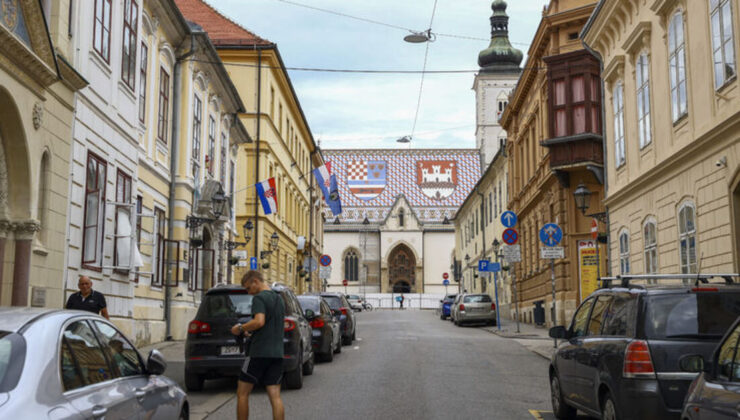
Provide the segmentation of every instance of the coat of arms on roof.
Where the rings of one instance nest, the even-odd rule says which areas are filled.
[[[417,184],[425,195],[430,198],[437,200],[442,200],[452,195],[456,188],[458,183],[457,168],[457,162],[448,160],[420,160],[417,164]]]
[[[382,160],[371,160],[367,161],[361,160],[354,160],[349,162],[346,169],[347,181],[347,185],[351,193],[360,199],[367,201],[374,199],[382,193],[386,186],[387,180],[387,163]]]

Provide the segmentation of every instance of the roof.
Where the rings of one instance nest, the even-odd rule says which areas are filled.
[[[273,45],[270,41],[256,35],[223,14],[203,0],[174,0],[183,15],[189,20],[194,21],[206,31],[216,47],[254,45]]]
[[[16,332],[29,322],[41,316],[55,311],[56,310],[45,308],[13,307],[0,307],[0,316],[3,320],[3,324],[0,330],[7,331]]]

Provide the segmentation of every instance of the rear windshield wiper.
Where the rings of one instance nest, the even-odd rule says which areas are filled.
[[[666,335],[665,338],[690,338],[711,339],[719,339],[723,337],[723,335],[721,334],[707,334],[695,333],[693,334],[680,334]]]

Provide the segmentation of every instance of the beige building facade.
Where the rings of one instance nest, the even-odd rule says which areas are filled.
[[[736,57],[739,45],[740,15],[737,3],[724,0],[708,1],[658,0],[645,2],[604,0],[599,5],[583,34],[583,41],[602,56],[604,70],[607,176],[607,191],[604,201],[609,210],[611,273],[656,273],[737,272],[740,268],[740,136],[737,123],[740,119],[740,89],[738,85]]]

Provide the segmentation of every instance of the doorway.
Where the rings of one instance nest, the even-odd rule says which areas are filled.
[[[415,273],[416,263],[414,254],[406,245],[400,244],[391,253],[389,259],[389,282],[392,287],[394,293],[411,293],[415,285]]]

